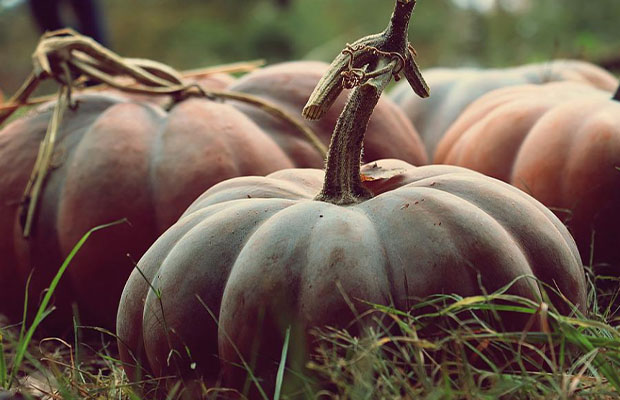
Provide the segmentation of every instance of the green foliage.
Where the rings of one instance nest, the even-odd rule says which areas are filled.
[[[102,3],[113,50],[124,56],[157,59],[182,70],[235,61],[263,58],[270,62],[307,58],[330,61],[345,42],[383,28],[386,16],[392,10],[392,0],[292,0],[290,7],[280,8],[274,0],[251,1],[214,1],[136,0],[129,6],[124,0],[107,0]],[[596,61],[616,55],[620,43],[613,15],[620,15],[620,3],[616,0],[599,0],[590,5],[577,0],[529,0],[531,7],[523,11],[512,11],[507,7],[499,7],[486,14],[457,8],[451,0],[419,1],[411,30],[412,41],[419,54],[421,67],[474,65],[487,66],[506,66],[561,57],[574,57]],[[14,92],[30,70],[30,57],[39,36],[28,14],[28,6],[23,6],[0,13],[0,87],[7,93]],[[497,2],[507,4],[513,0]]]
[[[12,366],[9,374],[7,376],[7,366],[3,343],[0,341],[0,349],[3,353],[0,357],[0,388],[4,388],[8,389],[13,385],[21,370],[22,364],[26,356],[35,332],[41,323],[53,310],[49,307],[56,288],[69,265],[77,253],[91,235],[96,231],[126,222],[125,220],[122,220],[95,227],[88,231],[78,242],[71,251],[57,272],[45,293],[39,305],[31,325],[26,330],[26,310],[28,301],[27,297],[24,302],[24,321],[21,326],[19,337],[16,342],[15,354],[12,359]],[[2,339],[2,331],[0,331],[0,340]],[[28,282],[31,282],[29,277]]]
[[[547,296],[534,300],[508,294],[509,285],[493,293],[465,298],[453,295],[436,295],[420,300],[407,312],[377,305],[364,318],[372,318],[374,325],[362,337],[353,336],[345,330],[324,329],[316,331],[318,347],[303,376],[288,368],[287,353],[293,350],[285,339],[277,376],[275,398],[349,398],[353,399],[398,398],[424,399],[461,398],[490,399],[501,398],[522,399],[545,398],[617,398],[620,392],[620,337],[617,310],[598,306],[597,301],[606,302],[618,294],[618,284],[614,293],[596,292],[592,283],[592,304],[588,316],[575,311],[569,316],[560,315],[546,300]],[[106,340],[84,346],[78,358],[78,347],[58,339],[41,340],[36,346],[29,345],[24,357],[29,361],[20,365],[19,376],[43,376],[46,381],[36,381],[44,391],[57,393],[66,399],[109,398],[138,400],[151,398],[156,390],[174,400],[190,398],[184,383],[178,382],[164,389],[159,379],[149,377],[137,383],[129,383],[110,343],[114,336],[104,331]],[[4,329],[7,360],[14,360],[25,339],[10,329]],[[223,398],[236,391],[207,384],[201,388],[205,399]],[[516,332],[503,329],[503,324],[516,318],[526,321],[524,330]],[[34,388],[22,380],[17,388],[27,393]],[[297,378],[293,392],[287,385],[287,375]],[[269,398],[261,390],[261,398]]]

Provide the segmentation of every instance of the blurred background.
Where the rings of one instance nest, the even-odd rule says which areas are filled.
[[[104,43],[123,56],[156,59],[179,69],[199,68],[224,63],[261,58],[270,63],[284,60],[303,59],[331,60],[345,43],[383,29],[395,0],[103,0],[98,0],[98,13]],[[435,66],[467,66],[498,67],[559,58],[576,58],[591,61],[618,72],[620,65],[620,37],[619,32],[620,0],[599,0],[588,2],[581,0],[419,0],[410,35],[417,52],[419,64],[424,68]],[[12,94],[30,71],[30,58],[40,34],[28,0],[0,0],[0,90]],[[61,21],[80,29],[70,0],[59,1]]]

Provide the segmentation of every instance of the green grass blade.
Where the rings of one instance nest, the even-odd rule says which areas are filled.
[[[32,269],[27,279],[25,287],[24,303],[23,307],[22,322],[19,335],[18,343],[21,343],[25,334],[25,328],[27,316],[28,304],[28,300],[29,288],[32,277],[33,271]]]
[[[280,396],[281,388],[282,387],[285,368],[287,355],[289,344],[291,327],[289,326],[286,331],[285,336],[284,342],[282,350],[281,358],[276,377],[276,382],[274,396],[274,400],[279,400]]]
[[[77,253],[82,247],[87,240],[94,232],[114,226],[122,223],[126,223],[126,219],[120,220],[98,226],[91,229],[79,240],[62,264],[52,281],[38,309],[31,326],[29,327],[24,336],[20,339],[11,371],[8,387],[10,387],[14,381],[25,355],[29,344],[37,328],[46,316],[49,315],[47,308],[57,286],[62,276]]]
[[[5,389],[7,385],[7,367],[4,349],[3,335],[0,331],[0,387],[1,389]]]

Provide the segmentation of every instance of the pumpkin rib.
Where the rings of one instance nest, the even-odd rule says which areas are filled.
[[[402,189],[411,188],[415,188],[418,193],[422,189],[428,189],[430,193],[436,193],[431,190],[438,190],[458,201],[463,202],[466,206],[476,210],[482,213],[483,218],[488,221],[492,225],[497,225],[510,238],[510,242],[515,244],[523,255],[526,255],[524,248],[515,235],[514,229],[511,229],[510,225],[503,221],[498,220],[497,216],[493,215],[492,211],[483,206],[484,204],[479,203],[470,197],[464,197],[463,194],[471,194],[469,193],[455,193],[443,188],[441,184],[446,182],[444,181],[439,181],[440,185],[434,185],[437,183],[437,179],[433,179],[433,187],[431,188],[426,187],[427,183],[422,181],[418,182],[414,182],[402,187]],[[527,256],[526,259],[526,264],[532,265],[532,257]],[[452,237],[456,235],[447,234],[446,237]],[[454,208],[462,209],[464,206],[458,206]],[[535,274],[533,270],[530,270],[531,274]],[[400,196],[404,199],[408,198],[405,196]]]
[[[499,184],[505,190],[509,192],[511,197],[520,199],[522,205],[527,205],[534,210],[546,220],[553,224],[557,233],[561,235],[563,239],[563,243],[570,246],[573,242],[569,234],[568,235],[563,225],[547,207],[538,202],[532,202],[530,197],[524,192],[498,179],[493,178],[497,184]],[[576,246],[571,246],[570,251],[572,252],[576,259],[579,259],[579,254]],[[464,178],[462,177],[458,179],[461,181],[465,179],[473,180],[473,178],[468,176]],[[472,190],[472,192],[466,194],[475,197],[476,193]],[[458,178],[456,174],[452,177],[447,177],[454,179]],[[512,199],[508,199],[507,197],[506,201],[515,201]],[[440,187],[437,187],[438,190],[445,190]],[[461,196],[465,194],[464,192],[460,192]]]
[[[148,250],[131,273],[122,294],[118,310],[118,315],[133,315],[127,322],[121,318],[117,327],[117,335],[126,339],[119,343],[119,351],[124,360],[134,360],[141,358],[135,352],[142,348],[144,341],[144,326],[146,297],[152,290],[151,286],[158,272],[163,265],[162,261],[185,235],[185,232],[191,229],[201,222],[204,213],[197,213],[187,218],[182,218],[157,239],[159,247]],[[128,376],[136,379],[135,371],[132,364],[125,365]],[[216,205],[208,211],[212,212],[223,207]]]
[[[264,177],[251,176],[233,180],[229,180],[215,185],[205,192],[191,204],[183,215],[183,217],[191,214],[202,208],[215,204],[227,202],[235,200],[240,200],[283,197],[286,198],[290,197],[294,199],[299,198],[310,198],[316,194],[305,190],[299,185],[291,181],[282,182],[268,174],[268,176]],[[239,197],[238,190],[244,188],[244,198]],[[260,183],[260,186],[253,184]]]
[[[575,160],[575,155],[579,155],[583,150],[582,142],[584,138],[588,133],[588,129],[596,119],[596,115],[591,115],[588,119],[579,121],[578,124],[574,125],[575,129],[570,141],[570,146],[561,152],[564,156],[562,168],[558,170],[564,175],[570,176],[573,175],[571,170],[581,170],[582,165],[578,162],[570,162]],[[561,192],[568,193],[568,188],[571,184],[571,180],[567,179],[561,179]],[[553,118],[556,116],[552,113],[559,113],[564,111],[562,106],[549,112],[548,118]],[[596,188],[596,185],[600,187],[602,183],[595,184],[594,180],[591,194]],[[579,199],[574,199],[579,202],[583,202],[583,198]]]
[[[465,180],[476,182],[474,176],[463,176],[457,173],[443,176],[438,179],[436,177],[432,178],[433,182],[438,182],[440,185],[434,184],[432,189],[441,190],[456,196],[462,200],[468,202],[479,208],[497,222],[499,222],[514,240],[515,244],[522,247],[523,240],[527,235],[522,235],[517,241],[516,232],[523,230],[523,225],[516,229],[509,227],[515,223],[497,217],[502,213],[496,214],[483,205],[493,205],[493,203],[485,203],[473,202],[477,194],[476,190],[471,190],[471,192],[459,191],[458,194],[453,192],[454,188],[445,189],[442,184],[449,184],[453,181],[459,183]],[[556,233],[569,248],[567,249],[573,256],[575,260],[579,260],[579,253],[575,245],[571,246],[572,242],[570,236],[566,233],[563,225],[553,215],[548,209],[538,202],[534,203],[522,192],[511,186],[497,179],[495,184],[498,184],[510,193],[511,199],[507,195],[505,200],[514,202],[514,198],[520,199],[520,207],[528,207],[530,218],[536,219],[536,213],[543,219],[550,222],[554,225]],[[528,254],[528,263],[532,264],[533,272],[538,276],[543,275],[532,261],[538,257]],[[410,183],[402,188],[406,188],[412,185],[426,185],[429,178],[423,180]],[[559,241],[555,238],[549,242],[556,242]]]
[[[448,276],[458,273],[464,280],[455,286],[437,280],[433,286],[427,279],[424,290],[414,283],[413,288],[406,296],[415,296],[419,298],[442,292],[437,286],[443,287],[445,292],[456,293],[466,296],[475,294],[475,290],[463,292],[461,284],[469,288],[479,288],[477,274],[486,269],[486,265],[475,265],[463,260],[473,257],[483,259],[491,265],[504,266],[506,271],[519,266],[529,265],[521,246],[515,246],[514,236],[488,212],[475,202],[462,197],[457,194],[431,187],[410,187],[405,186],[390,192],[390,196],[407,199],[409,203],[418,198],[419,203],[406,208],[406,212],[414,208],[412,212],[414,221],[429,221],[414,228],[426,232],[440,231],[435,235],[441,238],[441,248],[436,248],[431,242],[424,246],[425,238],[418,238],[416,254],[423,252],[421,248],[427,247],[431,253],[440,256],[446,254],[458,254],[454,260],[436,262],[430,253],[426,260],[434,265],[422,265],[417,261],[410,271],[420,276]],[[487,287],[500,281],[505,283],[513,278],[512,273],[508,273],[509,279],[504,279],[507,273],[494,270],[500,278],[487,281]],[[440,264],[455,265],[460,269],[438,271],[437,268]],[[391,220],[389,226],[392,234],[404,223]],[[504,247],[504,251],[493,251],[498,244]],[[531,266],[522,273],[528,275],[533,273]],[[520,289],[518,293],[530,296],[525,289]],[[476,249],[485,249],[485,257]],[[505,261],[490,262],[498,257]],[[482,239],[491,242],[483,244],[478,242]],[[393,253],[402,254],[406,251],[400,250]],[[474,227],[484,227],[480,232]],[[485,274],[489,276],[492,272],[487,270]],[[405,214],[401,218],[406,218],[410,214]],[[496,240],[503,236],[506,240]],[[470,237],[466,242],[462,237]],[[407,228],[403,226],[403,234]],[[447,286],[453,288],[445,290]],[[464,215],[469,215],[465,220]]]
[[[233,240],[232,234],[212,238],[213,243],[205,243],[209,238],[209,232],[217,232],[234,226],[236,231],[245,230],[244,236],[236,240],[240,245],[246,243],[262,225],[280,211],[282,206],[289,207],[289,201],[250,202],[246,199],[238,202],[233,209],[216,205],[207,207],[217,209],[207,216],[202,215],[195,218],[200,222],[184,233],[182,238],[177,239],[166,257],[156,270],[166,272],[165,276],[157,272],[158,279],[152,285],[163,293],[164,313],[171,314],[174,318],[166,317],[166,326],[185,338],[183,346],[193,344],[190,348],[193,355],[204,352],[200,344],[209,343],[204,337],[204,333],[216,345],[217,327],[193,295],[199,295],[208,306],[214,306],[211,311],[219,316],[220,312],[219,307],[208,300],[214,296],[221,298],[221,294],[228,282],[236,260],[239,256],[235,251],[231,251],[229,263],[223,264],[221,259],[210,265],[208,271],[192,262],[193,254],[207,252],[219,241],[225,241],[229,245]],[[156,356],[149,358],[149,363],[156,372],[161,373],[166,370],[165,362],[169,350],[167,343],[160,341],[166,337],[163,324],[157,324],[160,314],[159,301],[152,291],[148,292],[144,305],[143,334],[146,352]],[[203,328],[198,330],[193,326],[182,329],[184,316],[195,321],[199,315],[205,316],[199,320],[211,327],[210,331]],[[252,217],[252,210],[261,211],[269,209],[270,216],[265,219],[257,220]],[[207,244],[204,246],[192,247],[186,244],[195,242]],[[235,221],[222,227],[220,220]],[[204,282],[208,282],[212,290],[205,290]],[[188,260],[188,263],[179,264],[176,260]],[[191,308],[187,315],[179,311]],[[179,280],[189,286],[175,284]],[[212,277],[219,274],[220,278],[216,280]],[[247,220],[245,225],[240,224],[242,220]],[[207,275],[214,279],[206,279]],[[216,248],[231,248],[220,246]]]
[[[592,228],[598,231],[592,260],[597,264],[617,265],[617,221],[618,215],[612,204],[618,198],[620,191],[615,189],[619,178],[613,165],[619,165],[620,143],[617,127],[618,103],[609,99],[611,93],[575,83],[556,82],[538,86],[515,87],[509,90],[503,89],[490,93],[473,104],[452,127],[444,139],[450,138],[452,142],[442,142],[439,147],[444,153],[437,153],[435,161],[467,167],[492,175],[498,169],[510,169],[510,175],[500,178],[531,194],[555,212],[569,228],[578,245],[583,263],[590,263]],[[500,147],[508,135],[514,134],[524,137],[518,148],[504,150],[510,157],[500,156],[501,152],[490,152],[485,146],[467,148],[458,145],[458,136],[469,137],[472,144],[482,140],[489,141]],[[512,113],[496,114],[492,106],[499,102],[496,97],[504,101],[509,94],[513,105],[522,105],[523,111],[535,117],[532,126],[516,126]],[[486,110],[489,117],[496,121],[480,130],[475,124],[467,125],[480,110]],[[477,164],[470,161],[474,157],[487,160],[485,164]],[[535,107],[540,103],[546,105],[543,114]],[[449,152],[451,157],[442,157]]]
[[[162,133],[165,151],[158,153],[154,180],[156,187],[154,198],[159,206],[157,216],[162,222],[163,227],[169,226],[180,217],[182,212],[176,204],[191,204],[200,193],[199,190],[188,190],[187,186],[194,188],[207,188],[223,180],[240,175],[258,175],[271,172],[275,167],[269,159],[278,160],[279,169],[293,167],[293,162],[289,156],[284,153],[272,138],[251,120],[231,105],[196,99],[190,99],[180,104],[171,111],[165,128]],[[257,149],[270,153],[270,159],[264,158]],[[205,132],[201,135],[195,135],[195,132]],[[183,179],[179,179],[179,174],[183,174]],[[180,160],[178,154],[184,154]],[[186,146],[189,141],[193,146]]]
[[[529,189],[524,181],[518,182],[516,175],[523,163],[522,158],[529,154],[526,150],[538,143],[546,132],[553,132],[558,129],[556,122],[558,118],[567,113],[572,113],[576,107],[568,103],[554,107],[551,104],[538,118],[530,128],[523,131],[523,140],[520,147],[515,152],[515,156],[511,163],[511,173],[509,177],[502,179],[509,182],[516,182],[522,187],[525,192],[531,195],[533,191],[530,187]],[[579,140],[580,137],[587,133],[587,129],[595,116],[591,114],[587,120],[581,120],[574,124],[571,130],[559,137],[563,141],[560,143],[556,143],[552,146],[546,143],[544,144],[548,147],[562,148],[562,151],[554,154],[553,161],[556,163],[551,167],[558,172],[559,170],[561,175],[570,175],[569,169],[571,165],[570,161],[576,153],[581,153],[583,149]],[[570,183],[570,179],[561,179],[554,182],[560,186],[553,192],[566,192],[567,187]],[[579,109],[582,109],[586,105],[580,104]],[[594,109],[594,104],[590,106]]]
[[[49,177],[48,185],[61,189],[61,196],[55,204],[58,208],[56,225],[58,229],[56,234],[61,252],[68,254],[83,233],[91,227],[116,219],[127,218],[133,226],[96,233],[77,256],[74,262],[82,264],[81,268],[70,268],[67,277],[75,293],[77,304],[85,304],[80,312],[87,315],[108,315],[107,306],[88,307],[89,299],[96,297],[106,304],[116,304],[123,282],[116,278],[123,273],[124,267],[114,261],[126,255],[121,251],[112,252],[103,250],[96,243],[123,241],[133,234],[134,226],[144,229],[148,226],[153,229],[155,221],[146,220],[130,210],[136,206],[152,212],[155,206],[150,195],[150,184],[144,179],[150,168],[148,157],[122,157],[122,154],[148,154],[152,144],[148,139],[148,129],[156,129],[162,115],[153,108],[129,104],[117,104],[110,107],[87,129],[81,137],[66,163],[66,172]],[[119,116],[119,112],[132,117],[121,126],[126,132],[114,138],[99,130],[99,125],[110,121],[110,114]],[[83,260],[87,255],[103,261],[107,273],[103,276]],[[137,246],[125,248],[125,252],[137,259],[149,243],[141,243]],[[83,212],[79,222],[73,216],[77,208]],[[63,183],[51,184],[58,177],[62,177]],[[87,201],[89,197],[98,199],[96,203]],[[104,322],[109,325],[113,322],[113,317]],[[119,174],[123,174],[123,180],[118,180]],[[91,281],[90,285],[83,284]]]
[[[349,303],[343,300],[343,293],[353,301],[359,297],[373,302],[382,303],[379,278],[384,281],[376,260],[378,255],[366,243],[371,240],[356,224],[360,217],[359,213],[341,209],[328,204],[302,200],[301,202],[283,211],[260,228],[241,250],[222,295],[219,334],[219,352],[225,372],[229,377],[232,372],[227,363],[237,361],[238,357],[227,341],[232,340],[243,354],[249,354],[252,348],[258,349],[256,371],[263,371],[262,366],[271,365],[274,360],[270,355],[279,347],[283,325],[292,320],[292,338],[297,344],[287,365],[294,368],[299,362],[298,357],[312,346],[312,337],[306,332],[306,328],[317,326],[336,326],[338,320],[350,327],[352,333],[361,332],[355,321],[355,313],[350,310]],[[341,234],[328,236],[333,240],[325,241],[323,222],[336,227]],[[308,238],[310,231],[319,241],[320,253],[312,252],[313,244]],[[310,288],[305,280],[309,271],[319,276]],[[358,313],[363,313],[363,308],[355,301]],[[335,286],[338,280],[342,285],[342,292]],[[291,220],[297,221],[294,225],[289,224]],[[304,223],[310,219],[315,223]]]

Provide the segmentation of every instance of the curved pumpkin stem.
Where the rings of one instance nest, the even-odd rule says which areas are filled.
[[[612,100],[619,101],[620,101],[620,85],[612,98]]]
[[[393,77],[398,81],[402,71],[415,92],[422,97],[429,96],[429,90],[414,60],[415,52],[407,39],[408,27],[416,0],[397,0],[393,14],[387,27],[382,33],[365,37],[346,47],[336,58],[320,81],[310,97],[302,113],[307,119],[318,119],[322,117],[345,88],[354,90],[338,120],[332,136],[327,158],[324,184],[321,192],[315,199],[336,204],[350,204],[359,202],[372,196],[361,183],[360,168],[364,136],[371,115],[380,98],[381,94]]]
[[[331,141],[327,157],[325,177],[323,189],[315,199],[338,204],[350,204],[357,203],[371,197],[370,193],[363,187],[360,176],[360,170],[363,141],[368,123],[373,111],[379,100],[381,94],[391,79],[391,73],[386,73],[371,79],[355,89],[352,94],[337,122]],[[395,62],[391,61],[388,65],[392,70],[395,66]]]

